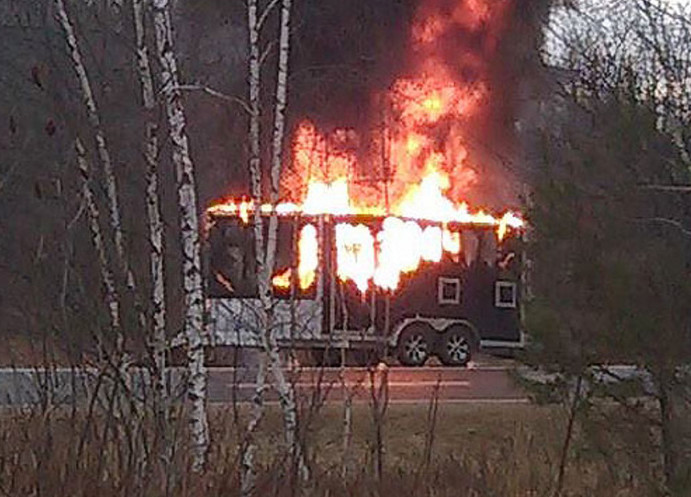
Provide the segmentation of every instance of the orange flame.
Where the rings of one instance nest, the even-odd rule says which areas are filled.
[[[466,135],[480,109],[492,98],[489,87],[482,77],[459,79],[457,68],[449,66],[440,42],[457,30],[483,30],[490,41],[484,50],[493,50],[492,41],[501,27],[509,3],[492,0],[465,0],[449,10],[447,1],[430,0],[423,5],[412,28],[413,60],[417,62],[417,71],[394,82],[387,93],[378,96],[386,118],[368,146],[364,146],[358,133],[351,129],[338,129],[330,133],[322,133],[307,119],[294,130],[291,162],[282,176],[282,188],[286,201],[275,206],[263,205],[260,210],[265,213],[324,215],[372,215],[385,217],[380,231],[374,232],[367,225],[340,223],[335,227],[338,278],[344,281],[350,280],[363,292],[372,285],[389,290],[397,289],[402,275],[417,270],[421,264],[439,262],[445,253],[457,256],[461,250],[460,232],[448,228],[449,223],[493,227],[499,240],[503,240],[509,230],[523,227],[523,220],[511,211],[497,217],[481,209],[472,209],[462,199],[470,187],[479,181],[478,173],[469,161]],[[301,288],[308,288],[315,282],[319,252],[316,228],[309,224],[301,230],[299,241],[298,280]],[[254,205],[246,200],[231,200],[209,207],[210,213],[236,215],[246,222]],[[292,276],[288,270],[273,277],[275,287],[289,288]],[[463,53],[463,64],[469,68],[482,67],[481,56]],[[431,221],[438,224],[424,227],[415,220]]]
[[[307,224],[301,229],[298,244],[298,265],[297,269],[299,286],[301,290],[307,290],[312,286],[316,278],[316,272],[318,268],[318,264],[319,248],[316,228],[312,224]],[[288,268],[273,276],[272,283],[274,287],[282,289],[289,289],[291,285],[292,273],[292,269]]]

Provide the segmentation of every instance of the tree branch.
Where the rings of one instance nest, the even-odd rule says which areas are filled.
[[[670,192],[691,193],[691,185],[642,185],[641,188],[650,190],[654,190]]]
[[[660,217],[655,217],[651,218],[643,218],[635,219],[635,221],[647,223],[653,223],[666,224],[675,227],[681,231],[685,235],[691,237],[691,230],[687,229],[681,222],[677,220]]]
[[[276,43],[272,40],[267,43],[259,59],[259,66],[263,66],[264,63],[266,59],[270,53],[273,47]]]
[[[199,84],[188,84],[184,85],[179,85],[174,87],[173,90],[186,91],[200,91],[209,95],[231,103],[239,104],[247,114],[251,116],[252,111],[246,101],[236,96],[228,95],[207,86]]]
[[[261,31],[264,23],[267,19],[269,15],[276,5],[278,4],[279,0],[272,0],[266,7],[260,15],[257,24],[257,28],[256,26],[257,31]]]

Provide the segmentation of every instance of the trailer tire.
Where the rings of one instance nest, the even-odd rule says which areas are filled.
[[[430,326],[425,323],[419,322],[415,322],[405,327],[400,333],[397,346],[398,358],[401,363],[406,366],[422,366],[426,362],[430,355],[433,341],[432,338],[433,331]]]
[[[441,362],[446,366],[466,366],[470,361],[472,356],[476,349],[476,342],[473,331],[469,327],[457,324],[452,325],[447,328],[438,342],[438,347],[437,354]]]

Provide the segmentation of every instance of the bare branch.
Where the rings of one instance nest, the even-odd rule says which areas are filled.
[[[267,43],[259,59],[259,65],[262,66],[267,58],[271,52],[273,47],[276,43],[272,40]]]
[[[247,114],[251,115],[252,111],[248,103],[244,100],[236,96],[228,95],[207,86],[199,84],[187,84],[185,85],[179,85],[173,88],[174,90],[185,91],[201,91],[209,95],[223,100],[232,103],[240,105]]]
[[[78,137],[75,141],[75,147],[77,158],[77,164],[80,172],[82,185],[82,197],[87,208],[90,232],[95,249],[97,253],[102,282],[104,290],[104,300],[109,310],[111,330],[118,344],[117,349],[121,348],[123,339],[120,320],[120,307],[119,298],[105,248],[99,220],[99,212],[92,191],[89,166],[86,157],[86,151]]]
[[[691,185],[643,185],[641,188],[645,189],[663,191],[672,192],[687,193],[691,193]]]
[[[69,53],[79,84],[89,123],[92,128],[105,179],[110,221],[119,268],[129,291],[133,296],[139,324],[143,331],[146,326],[146,319],[136,291],[136,281],[126,253],[122,223],[121,211],[119,203],[116,177],[97,105],[81,51],[79,47],[73,26],[63,0],[55,0],[59,20],[69,49]],[[118,337],[119,354],[124,355],[124,337]]]
[[[664,224],[675,227],[681,231],[685,235],[691,237],[691,230],[685,227],[681,222],[677,220],[660,217],[655,217],[651,218],[640,218],[635,220],[635,221],[647,223],[655,223]]]
[[[264,23],[268,17],[271,12],[279,2],[279,0],[272,0],[266,7],[260,15],[257,24],[257,31],[261,31]]]

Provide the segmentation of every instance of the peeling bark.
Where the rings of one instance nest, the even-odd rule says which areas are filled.
[[[309,474],[299,442],[297,411],[293,386],[287,381],[281,362],[278,345],[274,332],[273,299],[271,281],[275,259],[278,218],[274,208],[270,217],[266,242],[264,238],[264,222],[260,208],[255,208],[253,213],[255,244],[255,253],[258,276],[258,290],[261,307],[261,342],[268,359],[269,366],[279,398],[283,414],[285,441],[293,462],[301,478],[307,479]],[[249,43],[249,105],[250,115],[249,134],[250,148],[249,167],[253,202],[256,207],[263,204],[260,130],[260,91],[261,87],[260,74],[261,57],[259,46],[259,31],[266,11],[259,18],[257,0],[247,0]],[[274,205],[278,204],[287,97],[287,80],[289,45],[289,28],[291,0],[282,0],[279,42],[279,56],[275,102],[270,178],[270,203]]]
[[[260,142],[260,73],[259,50],[259,34],[257,20],[257,0],[247,0],[249,39],[249,100],[248,105],[250,114],[248,135],[249,143],[249,158],[248,165],[250,176],[252,198],[255,205],[262,205]],[[254,466],[254,455],[257,446],[251,433],[263,414],[263,386],[259,383],[265,381],[266,346],[264,350],[261,356],[260,375],[258,373],[253,402],[253,414],[247,429],[247,442],[243,448],[242,461],[242,482],[241,489],[243,497],[253,495],[255,473]],[[258,332],[265,338],[271,320],[270,289],[267,284],[270,273],[268,275],[265,266],[263,220],[260,209],[254,209],[253,218],[255,258],[257,273],[258,290],[261,302],[260,318],[261,328]]]
[[[283,0],[281,11],[281,21],[279,45],[279,55],[275,101],[273,134],[271,162],[271,180],[270,201],[272,205],[276,205],[279,200],[280,179],[282,167],[283,151],[283,143],[285,132],[285,113],[287,105],[287,86],[290,31],[290,18],[291,0]],[[276,232],[277,217],[272,215],[269,233],[275,236],[269,237],[267,251],[267,266],[273,269],[276,249]]]
[[[143,155],[147,166],[146,179],[146,199],[150,246],[150,271],[152,286],[152,328],[150,339],[154,362],[154,377],[153,382],[155,407],[159,429],[163,437],[162,457],[166,466],[170,463],[169,440],[167,431],[168,413],[168,394],[166,386],[166,336],[165,331],[166,319],[163,248],[163,225],[160,206],[158,179],[158,145],[157,126],[154,113],[155,105],[154,87],[145,33],[145,25],[143,0],[133,0],[133,10],[136,44],[136,56],[138,72],[142,91],[142,101],[146,116],[146,126]]]
[[[103,240],[99,219],[99,212],[91,188],[90,173],[85,150],[79,137],[75,141],[75,148],[82,186],[82,193],[86,206],[92,242],[97,253],[99,269],[103,286],[104,300],[109,312],[111,330],[116,338],[120,336],[120,317],[119,300],[114,278],[110,267]]]
[[[256,444],[254,440],[254,434],[264,414],[264,393],[266,386],[266,364],[267,360],[265,354],[261,354],[255,384],[255,391],[252,400],[252,411],[250,420],[248,424],[244,442],[241,448],[242,459],[241,488],[241,496],[246,497],[252,495],[255,489],[256,475],[254,468],[254,456],[256,452]]]
[[[63,0],[55,0],[58,18],[64,32],[75,72],[79,81],[80,88],[87,113],[88,120],[93,130],[100,160],[103,168],[106,185],[106,191],[108,200],[110,224],[113,233],[115,248],[119,263],[127,279],[128,285],[134,285],[134,281],[126,261],[117,191],[116,180],[93,93],[88,75],[77,42],[73,27],[68,14]],[[115,330],[116,334],[116,349],[119,357],[124,350],[124,336],[119,325]]]
[[[178,188],[183,262],[183,281],[185,300],[185,332],[187,348],[188,370],[188,397],[191,404],[189,421],[193,450],[193,469],[200,472],[205,464],[209,441],[208,423],[206,409],[206,372],[204,364],[203,336],[204,300],[202,282],[199,231],[194,167],[190,155],[187,135],[185,130],[186,122],[179,86],[177,62],[173,47],[173,37],[170,10],[168,0],[154,0],[154,22],[159,61],[162,69],[162,94],[164,95]]]
[[[283,145],[285,126],[285,112],[287,104],[287,92],[288,62],[290,43],[290,22],[291,0],[282,0],[279,41],[279,55],[275,101],[272,150],[270,202],[274,206],[278,203],[283,154]],[[278,345],[272,328],[268,328],[265,334],[268,340],[265,346],[268,350],[271,368],[283,413],[286,443],[289,449],[299,476],[304,480],[309,479],[309,473],[298,437],[298,424],[297,409],[293,385],[287,381],[280,360]],[[277,215],[274,208],[270,220],[266,258],[266,284],[269,288],[275,260],[278,220]]]
[[[139,325],[142,331],[146,329],[146,320],[137,294],[135,278],[130,266],[125,249],[120,207],[118,198],[116,178],[96,102],[86,68],[83,62],[82,55],[78,45],[75,33],[63,0],[55,0],[59,20],[65,35],[74,69],[78,79],[83,100],[87,113],[88,121],[93,131],[99,158],[103,169],[108,203],[110,227],[113,234],[113,240],[120,272],[124,278],[128,291],[133,295],[135,310],[137,314]],[[120,328],[116,341],[118,361],[122,361],[119,367],[126,368],[125,345],[125,337]]]

